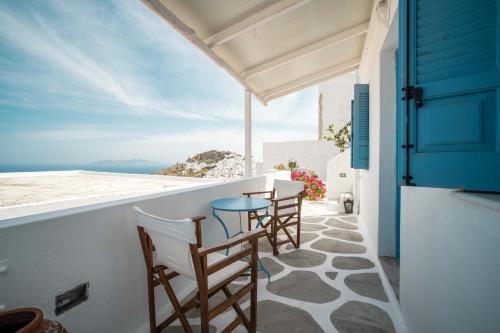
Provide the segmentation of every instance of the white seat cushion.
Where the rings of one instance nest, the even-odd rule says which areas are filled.
[[[245,267],[248,266],[248,263],[240,260],[233,263],[210,275],[208,279],[208,289],[214,286],[221,281]],[[207,258],[207,262],[208,266],[216,263],[228,257],[219,253],[210,253]]]

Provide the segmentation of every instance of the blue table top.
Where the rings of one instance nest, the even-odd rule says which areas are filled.
[[[240,212],[245,211],[255,211],[269,207],[272,202],[266,199],[259,198],[237,197],[229,197],[216,200],[210,202],[210,206],[214,209],[225,211],[236,211]]]

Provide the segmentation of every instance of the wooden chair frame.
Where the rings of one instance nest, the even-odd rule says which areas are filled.
[[[294,196],[290,196],[276,199],[276,190],[274,189],[271,191],[247,192],[242,194],[250,197],[254,195],[269,195],[267,199],[272,202],[273,215],[272,215],[270,220],[263,224],[263,228],[265,231],[265,235],[271,244],[273,251],[273,255],[279,255],[278,247],[284,244],[291,243],[296,248],[300,248],[301,211],[302,203],[302,193]],[[261,217],[255,212],[248,213],[248,227],[251,231],[251,224],[253,220],[257,220]],[[296,233],[295,240],[287,229],[289,227],[293,226],[296,225]],[[291,208],[296,208],[296,212],[292,213],[280,214],[280,211]],[[283,230],[288,239],[280,240],[278,237],[279,230]],[[290,200],[294,200],[294,203],[285,203]],[[271,231],[268,231],[269,226],[271,226]]]
[[[201,319],[201,333],[209,333],[209,321],[231,307],[237,312],[236,318],[222,332],[231,332],[241,323],[252,333],[256,333],[257,307],[257,263],[258,239],[264,231],[260,229],[246,232],[215,246],[208,248],[202,248],[201,222],[206,217],[200,216],[191,219],[196,225],[196,244],[190,244],[190,250],[194,266],[198,288],[197,293],[183,304],[180,303],[173,290],[170,281],[181,274],[172,270],[168,271],[168,267],[161,265],[154,265],[153,258],[155,248],[149,235],[141,226],[137,227],[146,265],[147,273],[150,331],[153,333],[160,332],[166,328],[178,318],[185,332],[192,333],[192,329],[185,314],[196,306],[200,307]],[[163,286],[173,306],[174,312],[166,319],[157,326],[156,321],[154,290],[159,285]],[[208,277],[212,274],[245,257],[250,257],[250,262],[244,267],[210,288],[208,286]],[[250,245],[220,261],[208,266],[207,261],[207,256],[212,253],[228,249],[246,242]],[[250,282],[234,293],[230,292],[228,285],[240,276],[248,275],[247,270],[250,269]],[[222,289],[227,299],[209,310],[208,299]],[[249,320],[237,302],[248,293],[250,293],[250,318]]]

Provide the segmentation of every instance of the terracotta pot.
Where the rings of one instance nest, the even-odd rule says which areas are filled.
[[[41,326],[43,322],[43,316],[42,312],[38,309],[34,308],[19,308],[21,309],[9,310],[11,311],[0,312],[0,331],[2,332],[11,333],[15,332],[20,333],[28,333],[37,332]]]
[[[0,332],[5,333],[33,333],[56,332],[64,333],[66,331],[60,323],[48,320],[44,320],[42,311],[36,308],[20,308],[8,311],[0,312]]]

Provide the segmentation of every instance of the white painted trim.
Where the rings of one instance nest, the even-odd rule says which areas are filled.
[[[302,57],[341,43],[364,34],[368,32],[369,22],[366,22],[355,27],[330,36],[317,42],[313,43],[290,52],[266,62],[248,69],[242,72],[241,76],[246,79],[251,78],[275,68],[286,64]]]
[[[353,59],[340,64],[335,65],[295,80],[289,82],[268,90],[261,94],[262,98],[267,102],[271,100],[293,92],[335,77],[355,70],[357,69],[360,61],[359,57],[358,59]]]
[[[237,37],[248,30],[255,28],[291,11],[301,7],[312,0],[282,0],[256,13],[251,15],[240,21],[208,37],[204,39],[204,43],[210,47],[208,48],[213,48]]]
[[[251,99],[252,95],[250,91],[246,90],[244,94],[245,104],[244,118],[245,122],[245,177],[252,177],[252,116]]]
[[[268,105],[266,103],[249,83],[244,80],[227,62],[220,57],[207,46],[202,39],[197,36],[196,32],[182,21],[169,9],[166,6],[161,0],[141,0],[145,5],[156,13],[188,40],[203,52],[209,56],[214,62],[220,66],[240,84],[245,88],[253,93],[258,100],[264,105]]]

